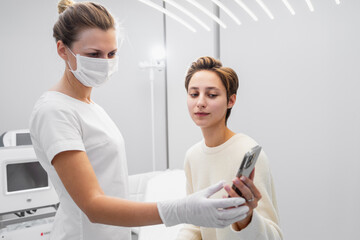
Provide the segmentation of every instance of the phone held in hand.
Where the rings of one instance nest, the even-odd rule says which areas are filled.
[[[238,171],[236,175],[236,177],[240,177],[243,176],[249,177],[255,166],[257,160],[262,148],[262,147],[258,145],[254,147],[245,154],[241,164]],[[233,183],[232,188],[239,196],[242,196],[242,194],[239,189],[238,190],[234,184]]]

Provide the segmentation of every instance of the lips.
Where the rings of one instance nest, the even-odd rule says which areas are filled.
[[[209,115],[209,113],[201,112],[196,112],[195,114],[196,116],[203,117]]]

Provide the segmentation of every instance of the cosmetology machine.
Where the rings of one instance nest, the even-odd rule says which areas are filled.
[[[28,130],[17,130],[15,131],[9,131],[0,136],[0,240],[32,240],[49,239],[50,234],[59,200],[47,174],[38,161],[31,143],[30,135]]]

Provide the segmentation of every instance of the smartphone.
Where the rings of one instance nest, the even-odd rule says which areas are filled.
[[[241,164],[236,175],[236,177],[240,177],[243,176],[249,177],[254,168],[261,151],[262,147],[258,145],[254,147],[245,154]],[[232,188],[239,196],[242,196],[242,194],[238,188],[237,188],[233,183]]]

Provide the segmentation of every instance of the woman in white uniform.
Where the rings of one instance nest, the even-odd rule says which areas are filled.
[[[247,206],[232,208],[243,204],[244,198],[224,199],[208,199],[212,195],[224,186],[221,182],[183,199],[153,203],[143,203],[126,200],[128,196],[127,168],[124,141],[117,127],[104,110],[91,99],[92,87],[98,87],[105,83],[118,67],[118,58],[116,54],[118,45],[114,19],[103,6],[91,2],[75,3],[68,0],[61,0],[58,5],[60,15],[53,29],[53,35],[56,41],[58,54],[65,62],[65,71],[59,82],[41,96],[35,105],[30,121],[30,131],[33,144],[38,159],[49,175],[59,197],[60,205],[55,218],[54,227],[51,234],[51,239],[62,240],[93,240],[106,239],[129,240],[131,236],[129,227],[164,223],[167,227],[184,222],[209,227],[224,227],[245,217],[248,210]]]
[[[188,94],[187,103],[190,115],[195,124],[201,128],[204,139],[190,148],[187,152],[185,159],[185,171],[187,182],[187,193],[191,194],[207,187],[221,179],[225,179],[228,183],[233,184],[238,188],[235,192],[229,185],[225,185],[224,190],[216,193],[214,197],[228,196],[239,197],[238,193],[246,199],[246,204],[250,209],[246,218],[239,221],[227,227],[220,229],[202,227],[197,225],[184,225],[179,234],[177,240],[246,240],[250,239],[263,240],[278,240],[282,239],[276,200],[275,191],[267,157],[263,151],[259,155],[255,168],[249,178],[243,176],[239,178],[235,177],[244,155],[257,144],[253,139],[242,133],[235,133],[228,128],[227,123],[232,108],[236,101],[236,95],[239,84],[237,75],[231,68],[223,67],[221,62],[211,57],[201,57],[191,65],[186,76],[185,85]]]

